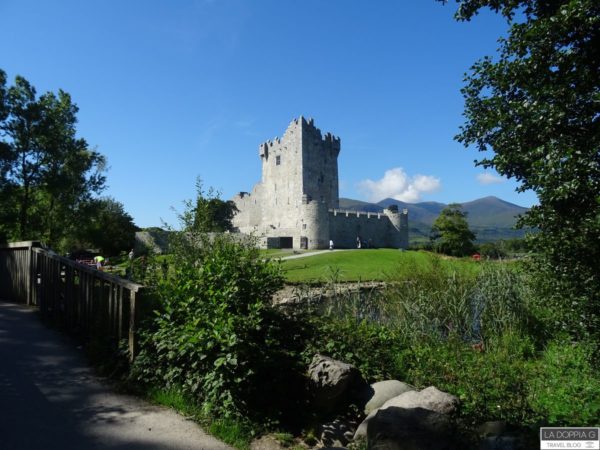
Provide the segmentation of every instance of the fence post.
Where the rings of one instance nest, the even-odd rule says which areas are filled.
[[[143,289],[141,288],[136,291],[132,290],[130,292],[130,313],[129,317],[130,321],[129,326],[129,354],[130,362],[133,362],[139,351],[138,342],[139,337],[137,332],[142,310]]]

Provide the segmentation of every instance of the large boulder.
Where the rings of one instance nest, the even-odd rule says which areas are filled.
[[[434,385],[420,391],[408,391],[387,401],[378,409],[371,412],[360,425],[356,431],[353,439],[355,439],[367,436],[370,423],[377,413],[379,411],[391,408],[405,409],[409,410],[414,409],[423,409],[444,415],[450,415],[456,412],[459,404],[458,398],[450,394],[440,391]]]
[[[369,424],[367,438],[367,448],[381,450],[449,450],[458,448],[454,440],[455,428],[452,420],[448,415],[418,407],[409,409],[394,407],[376,410]]]
[[[314,355],[314,357],[308,369],[308,373],[315,406],[326,411],[332,411],[349,401],[358,387],[362,387],[364,383],[358,369],[351,365],[322,355]]]
[[[387,380],[383,381],[377,382],[365,387],[361,393],[361,405],[364,405],[363,410],[365,415],[369,414],[380,407],[389,400],[409,391],[414,391],[415,387],[403,382],[396,380]]]
[[[409,391],[389,400],[383,405],[381,409],[390,407],[407,408],[422,408],[443,414],[452,414],[456,412],[459,404],[459,399],[455,396],[442,391],[433,386],[431,386],[419,391]]]

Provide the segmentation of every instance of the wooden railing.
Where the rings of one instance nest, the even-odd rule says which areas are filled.
[[[38,241],[5,244],[0,244],[0,300],[12,301],[38,307],[43,317],[52,320],[67,330],[89,339],[102,339],[116,346],[123,340],[127,340],[131,360],[137,353],[137,329],[141,315],[143,286],[110,274],[105,273],[60,256],[49,250],[42,248]]]

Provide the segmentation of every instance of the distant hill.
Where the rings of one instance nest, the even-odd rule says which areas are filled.
[[[476,232],[478,241],[492,241],[523,236],[525,231],[514,229],[518,215],[525,213],[528,209],[505,201],[493,196],[489,196],[468,202],[462,203],[463,211],[467,212],[467,219],[472,230]],[[428,239],[431,226],[440,213],[447,205],[439,202],[423,202],[412,204],[389,198],[383,200],[377,203],[370,203],[362,201],[344,198],[340,198],[340,208],[345,209],[378,212],[391,205],[397,205],[399,209],[409,209],[409,232],[411,243]]]

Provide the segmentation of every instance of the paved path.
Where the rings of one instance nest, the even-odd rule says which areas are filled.
[[[322,250],[296,254],[289,256],[278,258],[281,260],[288,260],[306,257],[312,256],[316,255],[327,254],[331,252],[348,251],[347,249],[336,249],[332,250]]]
[[[168,409],[152,405],[134,397],[114,393],[87,365],[81,353],[68,338],[42,325],[35,311],[15,304],[0,302],[0,450],[91,450],[98,449],[121,450],[230,450],[228,446],[203,432],[196,424]]]

